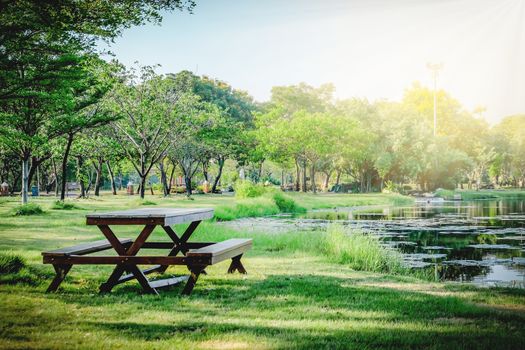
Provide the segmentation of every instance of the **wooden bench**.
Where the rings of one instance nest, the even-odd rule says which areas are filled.
[[[47,290],[47,292],[55,291],[64,279],[71,268],[72,264],[64,263],[64,257],[79,256],[107,250],[112,248],[111,244],[107,239],[79,244],[77,245],[45,252],[42,252],[43,260],[44,263],[53,264],[56,274],[53,280]],[[128,246],[132,244],[132,239],[118,239],[123,246]]]
[[[191,293],[199,276],[207,266],[215,264],[231,258],[232,261],[228,269],[228,273],[234,273],[236,270],[243,274],[247,273],[241,261],[242,255],[252,247],[252,239],[230,239],[228,240],[208,245],[201,248],[189,250],[186,255],[187,264],[191,274],[182,293],[188,295]]]

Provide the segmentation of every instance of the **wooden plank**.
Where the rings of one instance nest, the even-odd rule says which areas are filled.
[[[186,257],[180,256],[181,257],[167,256],[92,256],[68,255],[66,256],[44,256],[43,261],[46,264],[90,264],[113,265],[121,264],[124,265],[181,265],[186,265]],[[194,260],[198,262],[200,260]]]
[[[173,242],[146,242],[142,245],[141,249],[171,249],[175,246]],[[204,247],[210,245],[217,243],[215,242],[188,242],[184,244],[185,248],[192,249],[196,249]]]
[[[213,209],[209,208],[142,208],[129,210],[100,213],[95,213],[86,215],[88,225],[113,224],[117,225],[138,224],[153,224],[167,226],[188,222],[199,221],[213,218]]]
[[[189,251],[186,255],[190,262],[199,259],[202,261],[209,261],[210,264],[214,264],[229,258],[232,258],[242,254],[252,248],[252,239],[231,239],[201,248]]]
[[[107,239],[102,240],[84,243],[73,246],[63,248],[45,252],[41,252],[43,256],[52,255],[82,255],[96,252],[101,251],[112,248],[111,244]],[[122,245],[128,244],[132,242],[132,239],[121,239],[119,240]]]
[[[151,281],[149,283],[152,288],[162,288],[175,285],[188,280],[189,276],[177,276],[179,277],[174,277],[172,278],[159,280]]]

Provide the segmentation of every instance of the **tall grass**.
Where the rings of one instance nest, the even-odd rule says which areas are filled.
[[[322,247],[323,251],[329,259],[342,264],[346,264],[356,270],[389,273],[406,273],[408,269],[403,267],[401,254],[385,247],[381,245],[379,239],[375,236],[355,230],[345,230],[342,226],[336,225],[332,225],[328,227]]]
[[[64,201],[56,200],[51,207],[51,209],[58,210],[65,210],[82,209],[73,203],[69,203]]]
[[[215,218],[219,221],[228,221],[244,217],[258,217],[278,214],[280,211],[277,205],[271,198],[263,197],[255,198],[239,200],[232,205],[222,206],[215,207]]]
[[[16,273],[26,266],[26,262],[24,258],[19,255],[13,253],[7,252],[0,252],[0,274]]]
[[[230,205],[219,206],[215,208],[215,219],[219,221],[228,221],[244,217],[259,217],[279,214],[280,213],[297,213],[304,212],[307,210],[296,203],[293,198],[290,197],[279,191],[272,191],[261,196],[254,198],[241,199]]]
[[[35,215],[39,215],[44,213],[44,211],[38,204],[34,203],[30,203],[26,204],[20,205],[14,208],[13,209],[12,214],[15,216],[24,216]]]
[[[436,196],[449,200],[453,199],[455,194],[461,195],[461,200],[471,200],[494,199],[525,199],[525,190],[478,190],[480,191],[472,190],[450,190],[440,189],[436,191]]]

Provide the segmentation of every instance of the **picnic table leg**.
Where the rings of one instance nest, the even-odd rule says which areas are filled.
[[[185,244],[200,223],[202,221],[195,221],[190,223],[190,224],[180,238],[173,229],[169,226],[162,226],[165,231],[168,235],[173,241],[174,245],[170,252],[169,252],[168,256],[176,256],[180,251],[184,256],[188,250],[185,246]],[[166,271],[169,266],[167,265],[159,265],[158,272],[162,273]]]
[[[191,273],[183,290],[181,294],[186,295],[190,295],[197,281],[199,276],[205,268],[205,266],[188,266],[188,270],[189,269]]]
[[[59,286],[65,278],[67,274],[70,270],[72,266],[73,265],[67,264],[53,264],[56,274],[54,278],[49,286],[46,291],[47,292],[53,292],[57,290]]]
[[[101,293],[110,292],[114,286],[120,283],[120,278],[124,273],[125,271],[129,271],[137,280],[144,290],[145,292],[153,294],[158,294],[155,288],[151,287],[150,283],[143,272],[139,269],[137,265],[126,265],[118,264],[106,282],[101,285],[99,289]],[[137,238],[128,249],[123,246],[112,231],[107,225],[99,225],[99,227],[113,247],[119,255],[135,256],[154,229],[156,225],[146,225]]]
[[[228,273],[234,273],[236,269],[237,270],[241,273],[243,274],[247,274],[247,272],[244,267],[241,261],[242,254],[241,254],[237,256],[232,258],[232,261],[228,269]]]

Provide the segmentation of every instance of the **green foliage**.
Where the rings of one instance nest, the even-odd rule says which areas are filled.
[[[27,204],[19,205],[13,209],[13,215],[16,216],[24,216],[35,215],[39,215],[44,213],[44,210],[37,204],[33,203],[29,203]]]
[[[268,192],[268,188],[264,187],[261,183],[254,183],[248,180],[238,180],[234,185],[235,196],[240,199],[251,198],[259,197]]]
[[[328,228],[322,248],[324,252],[330,259],[342,264],[345,264],[356,270],[391,273],[401,273],[409,270],[402,266],[402,259],[401,255],[393,250],[383,247],[378,238],[370,234],[366,234],[356,230],[348,231],[337,225],[333,225]]]
[[[286,213],[295,213],[306,212],[306,209],[298,205],[293,198],[290,197],[281,192],[275,192],[272,197],[275,203],[281,212]]]
[[[250,198],[236,201],[235,205],[225,206],[219,206],[215,208],[215,219],[219,221],[228,221],[244,217],[259,217],[278,214],[280,211],[274,200],[270,198],[262,197]]]
[[[73,203],[69,203],[64,201],[56,200],[51,207],[51,209],[58,210],[65,210],[82,209]]]
[[[16,273],[20,271],[22,268],[26,267],[26,263],[25,259],[21,256],[10,252],[0,252],[0,274]]]

